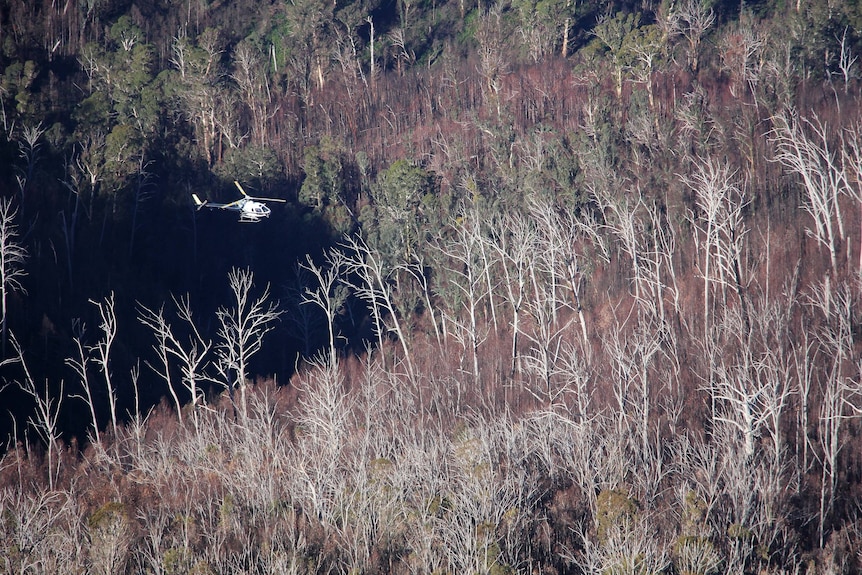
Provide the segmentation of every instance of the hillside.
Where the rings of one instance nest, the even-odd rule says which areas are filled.
[[[141,1],[31,2],[0,0],[0,251],[2,454],[0,461],[0,566],[9,573],[669,573],[852,573],[862,571],[860,510],[862,383],[859,310],[862,263],[862,120],[858,74],[862,18],[859,6],[821,2],[502,2]],[[236,213],[195,209],[192,193],[215,204],[237,199],[236,180],[253,195],[282,200],[261,223],[239,223]]]

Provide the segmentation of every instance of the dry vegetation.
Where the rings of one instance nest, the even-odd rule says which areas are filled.
[[[0,569],[6,573],[231,573],[703,575],[849,574],[862,571],[860,298],[862,291],[862,114],[852,41],[834,33],[824,71],[804,48],[818,21],[798,6],[786,8],[789,24],[747,13],[719,22],[708,4],[690,1],[631,12],[582,14],[580,42],[559,50],[515,3],[461,12],[461,42],[417,62],[407,24],[411,3],[398,3],[404,28],[387,30],[388,68],[381,71],[354,27],[328,40],[339,49],[324,59],[325,25],[308,33],[312,47],[275,68],[278,47],[230,41],[201,25],[145,45],[140,14],[120,21],[102,38],[93,23],[43,8],[50,22],[66,22],[60,52],[76,55],[92,116],[76,111],[76,133],[66,145],[60,193],[39,187],[42,123],[4,133],[7,153],[14,136],[20,213],[11,199],[0,204],[0,276],[4,372],[33,408],[15,427],[0,463]],[[231,303],[206,317],[190,295],[128,303],[121,292],[88,303],[93,327],[58,331],[37,303],[43,330],[7,339],[7,301],[78,302],[88,275],[114,267],[84,258],[123,233],[122,260],[135,262],[138,221],[115,215],[143,206],[149,158],[190,155],[162,177],[187,183],[182,165],[222,176],[257,167],[260,188],[300,181],[289,207],[338,241],[310,248],[273,286],[256,285],[253,267],[234,267],[227,276]],[[160,86],[173,84],[170,116],[145,119],[147,109],[120,80],[152,85],[156,75],[123,68],[137,46],[166,67]],[[303,347],[289,381],[257,376],[250,366],[279,329]],[[63,378],[34,369],[49,350],[65,349]],[[58,285],[49,295],[23,294],[29,269]],[[62,416],[74,410],[89,421],[86,438],[65,435]],[[161,224],[165,237],[174,237],[189,218],[176,209]],[[139,402],[145,389],[157,389],[166,399],[153,410]],[[190,1],[187,19],[225,17]],[[54,198],[60,216],[48,233],[39,227]],[[37,118],[20,88],[20,120]],[[300,216],[271,228],[295,234]],[[166,211],[180,202],[166,192],[159,207]],[[147,336],[124,338],[132,323]],[[13,29],[23,43],[26,18]]]
[[[595,186],[596,219],[577,218],[533,196],[525,213],[487,220],[473,207],[428,249],[443,277],[427,297],[434,307],[418,318],[406,318],[398,308],[411,275],[375,266],[375,250],[355,237],[318,264],[309,258],[305,305],[325,312],[331,343],[287,382],[250,382],[237,368],[279,313],[266,292],[255,298],[251,272],[231,273],[236,306],[217,313],[222,326],[215,341],[174,336],[166,311],[139,310],[154,335],[156,355],[184,374],[168,384],[197,398],[186,404],[178,399],[93,435],[82,452],[63,444],[52,426],[61,398],[42,393],[26,373],[23,382],[43,408],[29,421],[47,449],[29,442],[7,451],[2,461],[2,562],[7,572],[266,573],[721,573],[852,572],[859,567],[858,436],[859,397],[857,248],[849,243],[860,222],[833,207],[820,232],[752,219],[747,178],[710,157],[697,160],[683,180],[694,196],[686,213],[662,212],[638,195],[612,195]],[[366,301],[380,344],[372,353],[345,356],[336,343],[345,287]],[[821,142],[776,121],[776,130],[766,134],[795,183],[794,166],[825,170],[816,153]],[[112,300],[96,304],[104,320],[98,343],[79,347],[86,389],[109,386]],[[843,181],[837,200],[848,215],[858,211],[854,177],[841,171],[803,181]],[[177,317],[194,326],[187,302],[176,301]],[[840,223],[848,230],[840,243],[827,235]],[[199,392],[214,385],[226,393],[206,398]],[[805,224],[817,216],[807,198]]]

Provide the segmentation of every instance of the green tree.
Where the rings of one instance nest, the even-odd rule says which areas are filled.
[[[307,107],[312,105],[312,87],[316,84],[318,89],[322,89],[325,83],[324,62],[328,61],[331,53],[331,39],[336,3],[319,0],[299,0],[286,7],[288,18],[295,25],[292,29],[289,63],[300,89],[300,94]]]
[[[557,46],[560,45],[560,53],[564,58],[568,55],[573,23],[578,14],[578,3],[574,0],[513,0],[512,5],[517,11],[519,19],[519,31],[532,60],[539,61],[545,56],[554,52]]]
[[[185,118],[193,128],[198,150],[210,167],[221,158],[223,142],[232,148],[238,147],[245,136],[240,129],[237,113],[236,97],[225,86],[221,59],[225,41],[220,30],[208,28],[195,38],[190,38],[182,32],[173,38],[170,62],[173,68],[164,78],[166,97]]]
[[[282,168],[276,153],[272,148],[249,145],[230,149],[225,153],[222,163],[216,166],[214,171],[227,180],[252,180],[260,187],[265,187],[280,179],[282,172]]]
[[[430,228],[429,224],[438,223],[439,201],[432,176],[422,167],[409,160],[397,160],[390,167],[379,174],[375,183],[372,187],[373,203],[362,215],[362,223],[378,249],[399,261],[410,261]]]
[[[619,12],[613,16],[606,14],[600,17],[593,31],[596,37],[607,50],[615,79],[615,90],[617,97],[621,98],[624,77],[627,71],[632,68],[638,56],[634,48],[636,44],[637,32],[641,18],[640,14]]]
[[[332,141],[325,138],[319,146],[307,146],[304,151],[303,170],[305,174],[298,198],[301,203],[313,209],[315,213],[324,217],[333,229],[339,233],[346,233],[352,227],[354,216],[347,193],[346,160],[342,148]]]
[[[33,60],[14,61],[5,68],[3,74],[0,78],[0,113],[5,133],[9,127],[17,118],[33,118],[36,114],[36,101],[34,97],[34,84],[40,72],[40,66]]]

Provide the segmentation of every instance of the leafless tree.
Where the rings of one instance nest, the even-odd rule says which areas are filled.
[[[185,88],[181,91],[181,100],[186,115],[194,127],[198,143],[209,164],[220,158],[220,150],[217,145],[221,126],[226,125],[232,126],[231,122],[222,117],[221,112],[235,113],[235,106],[223,106],[225,99],[230,99],[230,92],[225,91],[219,84],[222,74],[219,64],[222,58],[222,43],[217,32],[209,28],[198,37],[196,47],[204,57],[198,58],[190,57],[192,49],[185,34],[181,32],[173,40],[171,62],[180,73],[180,78]],[[226,135],[234,133],[227,130]]]
[[[75,358],[70,357],[66,359],[65,364],[72,368],[82,385],[84,396],[77,395],[73,396],[80,399],[86,403],[89,409],[95,438],[95,446],[101,447],[101,439],[100,428],[96,411],[96,407],[90,382],[89,373],[89,365],[93,361],[85,347],[83,340],[86,330],[84,325],[80,323],[75,327],[77,332],[73,338],[77,353]]]
[[[240,388],[240,407],[242,415],[246,415],[246,392],[249,362],[252,357],[261,350],[264,336],[273,329],[273,323],[281,314],[277,303],[269,301],[270,294],[268,284],[262,294],[255,299],[251,298],[251,291],[254,285],[253,271],[234,268],[228,275],[229,285],[234,297],[234,307],[228,308],[222,307],[217,310],[217,315],[220,325],[218,332],[220,340],[216,347],[217,362],[220,370],[226,377],[224,383],[233,398],[233,389]]]
[[[579,491],[582,497],[587,501],[591,517],[597,517],[597,494],[606,489],[616,489],[626,484],[626,478],[635,465],[629,448],[632,444],[627,429],[620,429],[616,419],[599,412],[588,417],[570,418],[558,418],[557,425],[552,426],[553,433],[552,442],[561,471]]]
[[[455,299],[451,314],[447,314],[447,323],[450,329],[454,328],[450,334],[457,338],[469,352],[472,362],[472,374],[474,382],[478,384],[480,380],[479,348],[487,335],[480,324],[480,314],[488,294],[485,276],[485,267],[487,260],[483,258],[480,244],[484,241],[481,229],[482,222],[476,209],[463,208],[458,224],[452,224],[451,237],[438,241],[435,247],[450,263],[446,270],[450,284],[455,290]],[[462,313],[465,319],[461,321]]]
[[[77,352],[76,358],[66,358],[66,364],[70,366],[78,377],[82,385],[85,396],[75,395],[88,405],[93,425],[96,446],[101,447],[101,436],[96,409],[97,409],[89,374],[90,364],[96,364],[103,377],[110,413],[112,429],[115,436],[117,431],[116,394],[112,380],[111,363],[111,351],[117,331],[116,316],[114,310],[114,298],[113,293],[102,302],[90,301],[98,308],[100,315],[100,330],[104,336],[95,345],[85,346],[84,339],[86,330],[84,324],[80,322],[75,325],[77,333],[73,339],[75,343]]]
[[[392,47],[397,65],[398,74],[403,74],[405,69],[409,67],[415,59],[415,54],[412,50],[408,48],[405,38],[404,29],[399,27],[390,32],[388,36],[389,42]]]
[[[529,212],[534,221],[538,237],[537,245],[538,251],[536,261],[543,273],[548,277],[554,291],[559,289],[568,296],[560,302],[570,307],[576,312],[584,345],[589,341],[582,300],[582,289],[587,276],[585,258],[582,254],[581,246],[583,226],[570,211],[557,209],[549,203],[534,196],[530,199]]]
[[[844,92],[847,93],[850,82],[856,76],[855,65],[858,60],[858,56],[853,55],[849,43],[847,35],[848,31],[846,26],[840,41],[840,47],[839,60],[838,64],[842,74],[844,83]]]
[[[726,36],[720,47],[720,54],[722,62],[722,67],[728,71],[732,80],[731,85],[731,92],[737,97],[742,96],[739,92],[740,88],[749,90],[754,99],[755,106],[758,106],[757,86],[763,75],[763,71],[766,61],[763,53],[767,43],[767,35],[758,29],[750,17],[741,17],[738,32]]]
[[[699,537],[684,537],[675,550],[675,563],[682,573],[708,575],[721,572],[722,559],[713,542],[707,538]]]
[[[114,296],[112,292],[103,302],[90,301],[98,308],[100,316],[99,328],[104,336],[90,349],[94,354],[93,360],[99,367],[105,383],[113,433],[116,435],[117,427],[117,400],[116,391],[112,381],[112,374],[110,369],[112,348],[117,332],[117,320],[114,308]]]
[[[704,300],[703,317],[705,338],[710,333],[710,286],[714,284],[724,287],[733,286],[739,299],[746,332],[751,330],[745,291],[748,280],[744,277],[741,261],[747,229],[743,220],[743,214],[748,202],[739,186],[733,181],[734,175],[728,166],[709,156],[705,159],[694,160],[694,175],[683,179],[696,195],[696,204],[700,214],[689,213],[688,217],[698,232],[695,236],[696,245],[702,253],[701,276],[704,280]]]
[[[20,139],[18,143],[19,151],[19,156],[24,162],[24,167],[21,171],[20,175],[16,176],[21,199],[23,202],[28,185],[32,180],[36,164],[39,158],[39,151],[40,145],[39,140],[46,130],[40,123],[35,126],[27,126],[23,127]]]
[[[840,198],[848,193],[847,176],[840,164],[840,159],[830,148],[830,135],[826,125],[815,116],[813,120],[800,117],[792,110],[773,118],[774,128],[772,138],[776,145],[776,160],[801,178],[806,198],[804,207],[814,220],[814,229],[809,231],[819,244],[829,250],[832,273],[838,273],[838,256],[839,244],[844,243],[845,235],[840,203]]]
[[[405,524],[404,540],[414,551],[405,561],[409,574],[415,575],[444,569],[447,562],[446,551],[440,544],[440,527],[437,520],[441,510],[438,503],[444,495],[449,479],[447,460],[450,444],[434,432],[414,435],[406,439],[398,457],[398,467],[392,471],[393,481],[398,485],[399,501],[402,511],[402,520]]]
[[[0,319],[0,338],[2,338],[2,353],[4,358],[6,353],[8,302],[10,295],[16,292],[25,292],[21,279],[27,274],[23,266],[27,256],[27,251],[20,242],[16,223],[17,209],[12,206],[12,200],[3,197],[0,201],[0,303],[2,315]]]
[[[342,283],[342,274],[347,264],[343,253],[337,250],[330,250],[325,255],[325,263],[322,267],[315,264],[310,255],[306,255],[307,263],[301,264],[301,268],[310,272],[317,281],[318,287],[314,290],[306,287],[302,304],[315,304],[325,313],[328,332],[328,361],[333,370],[337,370],[338,359],[336,343],[338,335],[336,325],[336,318],[342,309],[346,298],[346,290]],[[375,322],[382,321],[382,319],[374,317]],[[372,306],[372,313],[379,310]],[[382,338],[381,332],[378,332],[378,336]],[[379,327],[381,323],[375,323]],[[382,345],[382,341],[378,342]]]
[[[439,311],[433,299],[433,294],[432,285],[429,279],[427,255],[419,252],[413,252],[411,261],[402,265],[403,269],[412,276],[420,288],[425,308],[423,311],[428,314],[433,328],[438,345],[442,345],[442,334],[438,317]]]
[[[718,516],[724,493],[724,462],[721,446],[718,441],[711,441],[698,434],[681,434],[672,441],[671,448],[674,465],[679,478],[674,489],[676,498],[685,510],[683,529],[685,535],[699,535],[709,537],[722,528],[716,526],[720,521]]]
[[[553,276],[536,264],[529,271],[530,290],[524,306],[525,314],[530,320],[522,332],[529,347],[528,353],[523,355],[522,360],[525,370],[537,376],[542,386],[536,390],[527,388],[539,400],[555,403],[558,395],[552,378],[566,335],[573,320],[565,321],[558,321],[558,311],[568,303],[559,297],[557,286],[553,281]]]
[[[846,181],[848,185],[847,192],[862,211],[862,123],[858,122],[845,129],[843,134],[842,157],[842,165],[846,171]],[[862,273],[862,233],[860,233],[859,256],[859,266],[856,273]],[[850,247],[848,242],[848,256]]]
[[[102,178],[100,163],[98,159],[104,148],[104,134],[93,132],[86,136],[80,144],[80,151],[65,161],[65,176],[61,182],[69,192],[69,196],[66,202],[67,207],[59,212],[60,221],[65,245],[66,266],[70,285],[74,285],[74,260],[76,251],[78,222],[81,215],[90,218],[92,204],[86,201],[95,196],[98,185]]]
[[[506,417],[487,421],[478,418],[470,422],[470,426],[451,446],[453,463],[447,483],[447,497],[453,504],[451,513],[442,514],[439,523],[441,541],[447,550],[449,569],[454,572],[489,573],[496,565],[518,567],[517,557],[511,555],[505,560],[507,532],[517,533],[526,527],[538,492],[538,487],[522,466],[516,464],[518,456],[517,438],[510,435],[512,424]]]
[[[178,419],[182,424],[182,406],[172,380],[169,343],[175,340],[170,326],[164,316],[164,307],[159,308],[158,312],[142,306],[139,312],[139,321],[153,332],[157,342],[152,346],[159,359],[159,364],[155,365],[149,361],[145,361],[146,365],[160,377],[164,380],[175,405]]]
[[[747,345],[740,345],[738,354],[729,362],[718,363],[714,394],[719,405],[715,423],[727,425],[740,435],[743,447],[742,451],[747,461],[751,461],[755,454],[758,438],[772,416],[771,409],[780,408],[787,397],[783,395],[778,406],[768,397],[771,385],[780,385],[782,390],[790,392],[783,386],[785,382],[763,381],[757,375],[758,367],[763,367]],[[727,338],[733,339],[738,337],[744,342],[749,338],[742,329],[742,321],[739,315],[729,311],[721,328]]]
[[[700,44],[715,21],[715,14],[707,1],[703,0],[685,0],[674,8],[673,22],[676,30],[688,42],[688,61],[692,71],[696,73],[699,67]]]
[[[662,389],[656,389],[657,374],[655,365],[661,348],[661,340],[643,319],[635,328],[631,334],[626,335],[622,326],[612,330],[606,345],[611,354],[613,369],[613,390],[617,405],[617,416],[622,430],[631,420],[637,428],[643,454],[652,453],[651,436],[651,421],[655,416],[653,403],[654,397],[661,394]]]
[[[62,447],[61,439],[62,435],[59,428],[59,417],[64,395],[64,386],[62,382],[56,396],[51,393],[46,379],[43,393],[39,390],[25,360],[23,349],[13,334],[10,338],[12,346],[15,351],[16,359],[6,360],[17,362],[23,370],[23,379],[18,382],[19,387],[36,402],[36,413],[28,420],[45,444],[47,452],[47,469],[49,488],[52,492],[60,473],[62,461],[60,454]]]
[[[500,229],[490,240],[492,248],[497,252],[503,279],[504,297],[512,311],[510,323],[512,330],[511,363],[510,375],[514,377],[519,365],[519,336],[522,329],[521,325],[523,309],[529,280],[529,270],[532,258],[536,254],[538,235],[531,221],[515,213],[504,218],[493,227]]]
[[[816,333],[819,351],[826,363],[820,379],[821,400],[817,426],[820,451],[817,455],[821,465],[821,478],[819,528],[819,541],[822,549],[829,520],[831,521],[837,494],[840,465],[839,458],[847,440],[844,428],[849,418],[862,413],[858,406],[861,394],[858,381],[860,367],[853,359],[853,340],[852,327],[854,320],[854,299],[850,287],[843,283],[833,287],[827,275],[822,283],[816,286],[811,295],[811,305],[821,316],[824,321],[823,326]]]
[[[666,545],[657,535],[648,518],[638,517],[624,520],[608,529],[602,541],[597,540],[584,529],[578,534],[584,549],[580,554],[567,553],[567,559],[580,567],[583,573],[590,575],[599,575],[610,572],[615,573],[660,573],[670,565],[670,559]]]
[[[291,332],[302,345],[302,355],[306,357],[312,356],[315,337],[329,329],[325,322],[312,306],[306,305],[306,291],[313,275],[298,260],[294,266],[292,281],[285,288],[287,309],[285,311],[286,320],[296,328]]]
[[[156,339],[154,347],[161,364],[157,367],[147,363],[158,375],[164,379],[175,403],[179,420],[182,422],[182,406],[172,382],[170,357],[179,361],[183,385],[190,395],[193,421],[197,429],[198,422],[197,407],[201,397],[199,382],[206,377],[202,373],[207,355],[213,344],[202,336],[192,316],[190,298],[174,299],[178,315],[190,332],[187,345],[182,343],[179,336],[175,335],[172,327],[165,318],[163,307],[156,311],[141,305],[139,316],[139,321],[151,330]]]
[[[63,555],[64,539],[74,534],[74,518],[68,530],[64,528],[71,511],[72,503],[71,498],[66,492],[53,490],[32,493],[24,489],[7,489],[0,491],[0,511],[5,519],[0,524],[0,564],[6,573],[50,573],[51,556]],[[83,569],[81,558],[69,557],[72,561],[65,565],[55,565],[61,570],[79,568]]]
[[[353,400],[345,391],[342,376],[331,364],[325,361],[312,362],[310,372],[297,383],[303,392],[299,401],[301,409],[298,419],[308,431],[303,441],[313,444],[313,450],[332,463],[334,459],[341,450],[342,444],[348,433]]]
[[[140,569],[158,575],[166,575],[170,572],[168,567],[164,565],[165,556],[171,549],[170,530],[175,519],[167,506],[159,505],[141,507],[136,515],[137,522],[140,527],[140,538],[136,547],[136,561]]]
[[[555,364],[555,375],[562,383],[561,390],[568,398],[573,397],[574,407],[574,414],[576,418],[588,418],[591,414],[591,409],[594,387],[590,385],[593,381],[594,375],[590,367],[592,362],[589,355],[589,350],[567,341],[562,344],[559,355]]]
[[[136,172],[136,176],[134,188],[134,204],[130,234],[129,257],[133,255],[137,233],[141,226],[138,222],[139,215],[144,204],[154,196],[150,179],[152,175],[148,170],[152,162],[145,159],[145,155],[143,152],[138,155],[137,162],[138,166]]]
[[[653,112],[653,124],[657,132],[659,124],[659,116],[656,114],[654,89],[653,84],[653,74],[659,61],[661,55],[664,48],[664,42],[660,36],[650,35],[646,35],[637,39],[631,47],[633,53],[637,60],[638,65],[633,67],[636,81],[646,86],[650,111]]]
[[[792,346],[791,352],[794,370],[794,376],[791,381],[795,388],[795,395],[798,399],[796,423],[797,483],[801,485],[802,477],[810,471],[812,463],[813,446],[809,432],[815,377],[818,371],[814,356],[817,343],[807,329],[800,329],[799,336]]]
[[[673,253],[675,245],[675,237],[671,223],[661,218],[659,206],[648,204],[638,189],[633,196],[616,194],[611,189],[591,185],[591,192],[604,215],[605,221],[604,228],[618,239],[621,249],[631,261],[633,295],[639,310],[655,318],[663,325],[668,324],[668,319],[665,300],[670,297],[675,309],[679,310],[679,291],[676,285],[676,274],[673,268]],[[595,236],[594,229],[588,232]]]
[[[233,54],[234,73],[232,77],[236,81],[245,104],[251,113],[252,135],[252,143],[259,145],[264,144],[268,133],[267,128],[269,122],[277,111],[277,106],[273,104],[274,100],[267,75],[264,69],[266,57],[259,50],[253,47],[250,43],[240,42]]]
[[[407,335],[402,327],[401,313],[395,302],[395,288],[390,275],[398,270],[387,270],[381,253],[371,247],[360,237],[350,237],[345,240],[348,250],[345,255],[346,271],[354,273],[360,278],[361,284],[353,286],[357,294],[370,305],[381,355],[386,352],[383,346],[383,337],[388,331],[394,333],[401,346],[408,375],[411,379],[415,376]]]

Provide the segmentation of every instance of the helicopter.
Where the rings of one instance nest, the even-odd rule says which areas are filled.
[[[239,199],[225,204],[211,203],[207,200],[202,200],[196,193],[192,193],[192,198],[198,210],[204,207],[212,209],[221,209],[235,211],[239,212],[239,221],[253,223],[270,216],[272,210],[263,202],[278,202],[285,203],[286,199],[253,197],[247,194],[246,192],[238,181],[233,181],[243,196]]]

